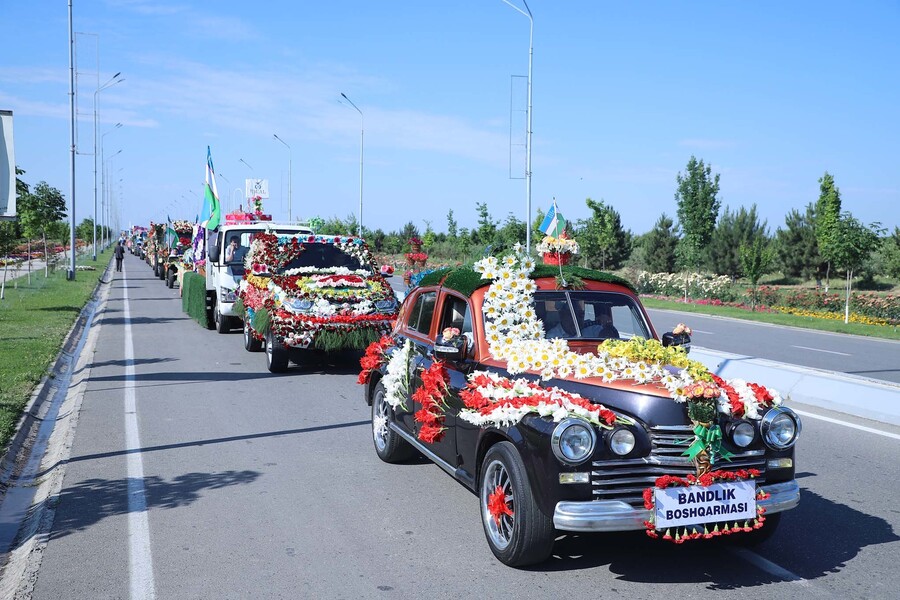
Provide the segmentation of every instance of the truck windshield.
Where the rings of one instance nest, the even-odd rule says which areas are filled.
[[[364,265],[356,258],[346,253],[336,246],[329,243],[303,243],[304,251],[295,259],[284,266],[284,271],[304,267],[326,268],[331,267],[344,267],[351,270],[371,270],[369,265]]]
[[[230,229],[226,232],[224,242],[221,258],[226,265],[233,267],[236,273],[243,274],[243,269],[244,259],[256,234],[263,232],[261,229],[243,230]],[[281,236],[285,235],[289,236],[298,234],[297,229],[281,229],[275,228],[271,232]]]

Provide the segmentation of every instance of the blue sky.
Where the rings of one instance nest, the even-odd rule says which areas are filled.
[[[123,151],[108,163],[122,225],[198,214],[208,144],[211,148],[223,205],[239,203],[245,177],[268,178],[271,196],[265,207],[279,219],[288,216],[289,152],[272,134],[290,143],[293,169],[292,211],[301,218],[343,216],[358,212],[360,114],[338,100],[343,91],[365,115],[364,225],[393,230],[410,221],[443,232],[450,207],[461,227],[475,226],[477,202],[486,202],[495,220],[525,216],[525,180],[510,178],[510,123],[511,107],[525,108],[510,76],[527,74],[529,20],[499,0],[283,1],[75,0],[75,26],[78,36],[79,105],[76,221],[91,215],[93,205],[92,100],[98,84],[96,68],[98,38],[101,84],[120,71],[125,81],[98,94],[105,156]],[[649,230],[662,212],[674,217],[676,177],[693,154],[720,174],[722,207],[756,206],[773,231],[791,208],[802,209],[818,196],[818,179],[827,169],[842,191],[843,207],[864,222],[880,221],[892,230],[900,221],[900,3],[894,1],[838,2],[632,2],[531,0],[534,28],[532,209],[546,209],[554,197],[568,220],[587,217],[586,196],[609,203],[621,214],[623,225],[638,234]],[[0,108],[15,112],[16,161],[31,186],[43,179],[69,195],[67,8],[64,1],[3,2],[4,32],[0,39]]]

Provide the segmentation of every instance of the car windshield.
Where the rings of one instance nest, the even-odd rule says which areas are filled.
[[[284,271],[305,267],[325,268],[334,267],[344,267],[350,270],[370,270],[370,266],[361,264],[357,258],[345,252],[333,244],[329,243],[314,243],[302,243],[304,250],[299,256],[284,266]]]
[[[544,323],[545,338],[584,339],[629,339],[633,337],[651,338],[649,328],[638,305],[631,297],[621,293],[597,291],[537,291],[534,296],[536,315]]]

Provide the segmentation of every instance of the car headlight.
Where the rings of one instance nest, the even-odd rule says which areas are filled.
[[[745,448],[751,444],[755,438],[755,429],[753,425],[746,421],[741,421],[733,424],[730,431],[732,442],[737,446],[741,448]]]
[[[567,418],[560,422],[554,430],[551,439],[551,446],[554,454],[561,462],[572,465],[580,464],[589,458],[593,453],[596,442],[596,433],[593,426],[589,422],[575,418]]]
[[[378,312],[389,313],[395,312],[397,307],[397,302],[393,299],[387,299],[383,300],[379,300],[374,303],[375,307]]]
[[[635,436],[630,430],[620,427],[612,431],[608,437],[608,445],[610,450],[617,455],[622,456],[629,454],[634,449],[635,443]]]
[[[220,293],[220,298],[221,302],[228,303],[232,303],[236,301],[237,297],[236,290],[230,289],[222,289]]]
[[[766,444],[773,449],[782,450],[789,448],[794,445],[801,431],[801,423],[799,418],[792,410],[782,407],[772,407],[763,417],[760,423],[760,430]]]
[[[284,301],[281,305],[292,312],[301,313],[309,312],[312,309],[314,302],[308,299],[301,299],[293,298]]]

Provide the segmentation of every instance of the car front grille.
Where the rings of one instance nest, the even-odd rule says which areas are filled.
[[[594,500],[621,500],[635,507],[643,507],[642,492],[653,484],[660,475],[686,476],[697,472],[691,459],[682,455],[692,442],[694,437],[691,425],[675,426],[658,426],[650,428],[651,452],[648,457],[593,461],[591,475]],[[713,466],[713,470],[757,469],[762,473],[756,480],[758,484],[765,483],[765,450],[751,450],[734,454],[730,461],[720,460]]]

